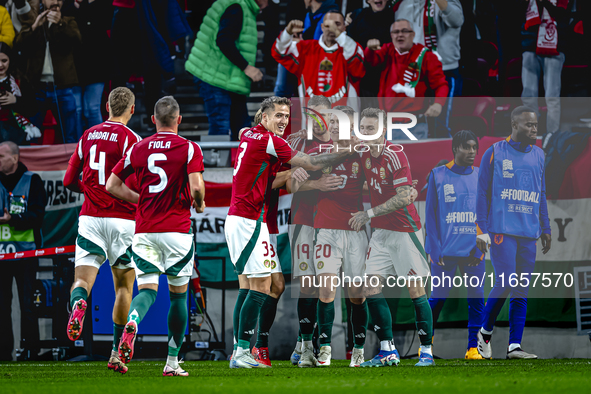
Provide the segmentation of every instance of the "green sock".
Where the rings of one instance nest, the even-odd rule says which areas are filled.
[[[114,334],[112,351],[118,351],[119,342],[125,326],[115,323],[113,323],[113,332]]]
[[[417,298],[412,299],[415,309],[416,326],[420,340],[422,346],[428,346],[432,344],[433,322],[432,310],[431,309],[426,295],[423,295]]]
[[[250,345],[250,339],[254,332],[259,316],[261,308],[267,298],[266,294],[252,290],[250,290],[245,300],[240,312],[238,336],[238,347],[245,349],[249,349]]]
[[[76,287],[71,291],[70,300],[70,304],[73,309],[75,303],[79,300],[82,299],[86,301],[88,296],[88,292],[84,288],[80,287]]]
[[[392,316],[388,304],[381,293],[366,299],[369,312],[371,316],[374,326],[373,328],[380,341],[390,341],[393,339],[392,326]]]
[[[268,295],[260,311],[258,326],[258,333],[256,342],[255,347],[259,348],[264,347],[268,347],[269,333],[274,321],[276,315],[277,309],[278,299]]]
[[[233,314],[233,332],[234,338],[236,342],[234,345],[234,350],[236,350],[237,346],[238,337],[238,333],[240,314],[242,307],[247,296],[249,292],[249,289],[239,289],[234,311]]]
[[[368,314],[367,301],[364,301],[360,306],[351,302],[351,322],[353,330],[354,338],[354,347],[360,349],[364,347],[365,342],[368,323]]]
[[[331,342],[333,325],[335,314],[334,305],[334,301],[327,303],[325,303],[319,300],[318,305],[319,345],[321,347],[326,345],[330,346]]]
[[[157,291],[149,289],[143,289],[139,291],[137,296],[133,298],[132,302],[130,306],[130,311],[128,317],[128,321],[134,320],[139,326],[139,324],[155,301],[157,295]]]
[[[168,316],[168,356],[177,357],[181,348],[188,321],[187,296],[187,290],[183,293],[169,293],[170,299],[170,304]]]
[[[319,302],[317,298],[298,298],[297,308],[299,321],[300,331],[300,335],[299,340],[308,341],[312,341],[313,334],[315,325],[317,320],[317,312],[318,302]]]

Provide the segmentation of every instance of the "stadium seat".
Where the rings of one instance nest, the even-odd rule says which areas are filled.
[[[476,135],[480,137],[488,135],[492,135],[494,124],[494,117],[496,110],[496,100],[492,97],[478,97],[474,99],[468,99],[462,100],[461,105],[455,105],[450,120],[450,127],[453,134],[461,130],[467,129],[473,131]]]

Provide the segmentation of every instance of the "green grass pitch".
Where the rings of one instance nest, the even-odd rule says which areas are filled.
[[[4,394],[11,393],[33,393],[37,394],[54,393],[106,394],[117,393],[221,393],[225,394],[266,393],[315,393],[328,394],[377,392],[382,389],[391,392],[459,393],[560,392],[583,392],[589,389],[591,360],[567,360],[496,360],[486,361],[438,360],[435,367],[413,367],[417,360],[403,360],[398,367],[368,368],[348,368],[348,361],[336,361],[328,368],[301,369],[293,366],[287,361],[274,361],[272,369],[237,370],[228,368],[228,362],[187,362],[182,365],[190,373],[190,377],[162,377],[163,361],[132,361],[127,374],[123,375],[108,370],[105,362],[90,362],[72,363],[60,362],[0,363],[0,392]]]

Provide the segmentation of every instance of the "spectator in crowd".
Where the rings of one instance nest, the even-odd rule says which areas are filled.
[[[299,91],[303,93],[305,98],[320,95],[327,97],[332,104],[338,103],[343,104],[349,96],[359,97],[358,82],[365,74],[365,69],[363,63],[363,48],[346,34],[343,14],[337,11],[330,11],[325,14],[321,27],[323,32],[318,40],[307,39],[294,42],[293,35],[301,34],[305,26],[302,21],[292,20],[278,38],[273,48],[273,57],[290,72],[298,77]]]
[[[443,115],[436,125],[436,136],[443,137],[450,137],[449,118],[453,108],[453,98],[462,95],[462,78],[459,71],[460,51],[460,33],[464,20],[463,11],[460,0],[402,0],[396,15],[396,19],[406,19],[412,22],[414,26],[422,26],[415,34],[414,42],[424,45],[436,53],[440,60],[449,88],[449,99],[443,109]]]
[[[185,64],[186,70],[194,75],[197,88],[204,101],[210,127],[209,135],[232,135],[232,140],[236,140],[240,129],[251,124],[247,108],[247,99],[250,93],[251,83],[261,81],[263,73],[255,67],[257,47],[257,36],[256,17],[260,9],[267,6],[269,0],[218,0],[207,12],[188,59]]]
[[[78,80],[73,55],[75,46],[81,44],[81,35],[74,17],[62,16],[61,11],[64,0],[42,0],[43,11],[38,14],[33,24],[23,24],[22,30],[16,37],[15,46],[22,54],[26,62],[24,74],[34,86],[38,110],[31,120],[36,127],[41,128],[44,120],[47,107],[51,109],[60,128],[64,143],[76,143],[81,136],[82,132],[77,126],[76,115],[76,104],[72,87],[78,84]]]
[[[523,86],[522,101],[524,105],[536,110],[539,118],[538,99],[538,88],[540,79],[543,73],[543,79],[547,109],[546,132],[550,133],[559,132],[561,111],[560,99],[561,89],[561,77],[562,69],[565,59],[564,48],[564,42],[567,36],[568,20],[567,8],[569,0],[522,0],[522,5],[527,6],[526,21],[522,30],[522,82]]]
[[[82,44],[75,49],[74,57],[79,84],[73,88],[76,105],[76,113],[79,130],[85,130],[103,122],[101,110],[102,98],[105,82],[109,79],[108,70],[104,63],[90,60],[99,57],[109,56],[109,38],[107,32],[110,26],[112,8],[109,2],[97,0],[76,0],[70,11],[75,18],[82,37]]]
[[[11,65],[12,51],[8,44],[0,41],[0,142],[5,141],[11,141],[19,145],[23,144],[27,141],[41,136],[39,129],[32,125],[22,114],[27,114],[27,110],[31,107],[30,99],[32,95],[31,92],[26,92],[29,100],[26,100],[16,79],[12,72],[13,68]]]
[[[9,13],[16,33],[19,33],[22,27],[22,23],[31,25],[33,24],[38,13],[40,1],[38,0],[9,0],[4,2],[5,6]]]
[[[347,28],[347,34],[363,47],[371,39],[377,39],[381,42],[388,42],[390,39],[390,27],[394,19],[394,13],[391,8],[387,8],[387,0],[366,0],[370,7],[360,8],[348,14],[345,21]],[[366,64],[366,76],[361,80],[360,87],[360,93],[361,97],[377,97],[380,82],[379,77],[381,70],[381,65],[373,67]]]
[[[12,47],[15,35],[15,31],[10,15],[8,11],[4,6],[0,6],[0,41],[5,43]]]
[[[12,142],[1,142],[0,147],[0,206],[1,211],[0,222],[3,236],[0,242],[1,253],[12,253],[36,249],[42,247],[41,229],[46,205],[46,195],[43,183],[39,175],[30,172],[24,164],[19,161],[20,154],[18,146]],[[15,261],[5,261],[0,279],[0,318],[3,322],[0,326],[0,360],[11,361],[14,342],[11,319],[13,288],[13,277],[16,281],[21,311],[21,347],[25,349],[25,359],[35,358],[39,351],[39,326],[34,310],[34,285],[38,263],[38,258],[28,258]]]
[[[322,34],[321,23],[326,13],[330,11],[335,11],[340,12],[339,7],[334,0],[304,0],[303,3],[306,9],[309,9],[304,18],[304,26],[303,31],[299,34],[294,36],[294,41],[302,39],[310,40],[313,39],[318,40]],[[296,76],[290,72],[281,64],[279,64],[274,95],[280,97],[291,97],[297,92],[298,81]],[[292,0],[288,5],[288,9],[286,13],[291,20],[299,20],[293,11],[297,8],[296,1],[301,4],[302,0]]]
[[[412,113],[419,118],[423,116],[428,117],[438,117],[446,100],[449,90],[441,63],[435,54],[423,45],[413,43],[415,33],[411,23],[406,20],[397,20],[391,26],[391,42],[382,45],[378,39],[369,39],[365,53],[366,62],[374,66],[385,62],[385,67],[381,75],[381,83],[378,95],[381,101],[380,107],[387,112],[403,112]],[[420,120],[410,131],[418,139],[428,138],[428,125]],[[428,90],[434,91],[435,101],[425,111],[424,107],[426,103],[424,97]],[[400,130],[394,130],[392,139],[404,139],[409,138]]]

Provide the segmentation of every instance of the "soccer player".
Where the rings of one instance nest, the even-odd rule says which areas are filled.
[[[426,236],[425,251],[430,255],[432,280],[439,277],[439,284],[434,288],[429,301],[433,314],[433,322],[437,322],[438,317],[451,290],[451,283],[445,282],[443,276],[454,278],[457,267],[468,280],[467,289],[468,297],[468,346],[465,359],[482,359],[477,350],[477,333],[482,324],[482,313],[484,306],[484,291],[482,286],[472,286],[471,278],[476,276],[479,284],[485,272],[484,254],[476,247],[476,198],[478,178],[478,167],[473,166],[475,157],[478,151],[478,139],[471,131],[463,130],[453,135],[452,150],[455,159],[445,165],[434,168],[429,177],[426,204]]]
[[[105,188],[106,181],[117,163],[135,143],[142,139],[126,126],[135,111],[135,97],[131,91],[123,86],[110,91],[107,104],[110,119],[89,129],[83,134],[71,159],[64,178],[64,186],[85,196],[79,219],[75,258],[75,279],[72,286],[70,298],[71,312],[67,327],[68,338],[73,341],[78,340],[81,336],[87,304],[86,300],[91,291],[100,267],[108,259],[112,272],[116,296],[113,311],[113,346],[108,367],[117,372],[126,373],[127,368],[121,361],[117,352],[118,345],[130,306],[135,277],[131,260],[130,248],[134,234],[136,205],[112,196]]]
[[[320,353],[317,360],[314,356],[311,338],[304,338],[302,354],[298,367],[326,367],[331,365],[331,341],[333,324],[335,315],[334,304],[336,289],[333,285],[333,277],[337,277],[341,270],[346,278],[348,293],[352,303],[352,320],[354,333],[363,333],[363,337],[357,338],[352,354],[350,366],[355,367],[364,362],[363,343],[359,344],[358,340],[364,342],[368,317],[366,304],[362,294],[363,290],[361,286],[354,287],[353,278],[362,278],[364,270],[364,257],[367,250],[368,241],[365,233],[352,231],[348,223],[350,216],[362,207],[362,193],[365,179],[359,154],[355,154],[333,165],[321,169],[324,174],[342,179],[342,183],[335,191],[318,192],[314,222],[316,233],[316,240],[313,251],[314,265],[319,286],[318,317]],[[340,125],[336,116],[330,115],[329,130],[333,144],[329,147],[323,145],[310,152],[336,151],[350,146],[350,140],[341,140],[339,134]],[[351,107],[338,106],[333,109],[343,111],[349,118],[352,133],[355,112]]]
[[[271,283],[270,240],[267,226],[264,220],[264,210],[265,196],[272,168],[277,162],[302,167],[306,170],[316,170],[343,158],[352,153],[346,150],[336,153],[311,156],[292,150],[282,136],[289,121],[290,109],[290,99],[270,96],[261,103],[262,119],[261,123],[242,134],[239,150],[234,172],[231,204],[225,226],[225,233],[231,259],[238,275],[246,275],[249,290],[241,305],[237,305],[234,311],[239,310],[238,329],[238,343],[236,351],[232,358],[231,367],[246,368],[258,368],[266,366],[255,361],[250,352],[249,343],[257,322],[261,308],[270,291]]]
[[[529,278],[535,268],[536,240],[541,237],[542,251],[545,255],[551,248],[551,231],[548,215],[545,181],[544,152],[539,147],[535,146],[538,127],[538,119],[534,110],[523,105],[514,109],[511,115],[512,134],[507,139],[493,144],[483,155],[479,172],[476,210],[477,216],[477,246],[484,253],[488,252],[490,245],[490,257],[496,275],[496,279],[484,309],[483,324],[478,333],[478,352],[485,358],[492,358],[491,338],[497,317],[506,299],[510,294],[509,322],[510,328],[509,345],[507,353],[507,359],[536,359],[536,355],[527,353],[520,348],[526,318]],[[512,288],[507,282],[510,277],[519,277],[518,285]],[[522,278],[528,278],[528,282],[525,286]]]
[[[373,232],[367,253],[365,274],[370,278],[366,284],[367,305],[374,324],[374,329],[380,340],[380,352],[372,359],[360,365],[366,367],[399,364],[399,355],[392,340],[392,316],[382,292],[383,283],[390,275],[405,279],[415,310],[416,325],[421,345],[421,354],[417,366],[425,366],[434,365],[431,347],[432,339],[432,313],[423,285],[425,279],[430,273],[424,249],[420,220],[412,198],[413,190],[409,162],[401,146],[385,141],[385,128],[380,131],[378,117],[382,117],[385,125],[385,111],[373,108],[367,108],[362,112],[359,132],[368,135],[380,135],[377,139],[369,141],[370,151],[362,153],[362,165],[368,184],[372,208],[367,211],[354,212],[349,222],[352,228],[357,231],[362,230],[367,222],[372,219],[371,225]],[[376,286],[373,276],[377,277],[380,283]]]
[[[178,126],[181,121],[178,104],[172,96],[166,96],[157,101],[151,121],[156,125],[156,133],[133,146],[125,157],[117,163],[107,183],[107,190],[117,197],[138,204],[135,233],[132,245],[132,252],[139,292],[133,299],[119,346],[119,356],[124,363],[129,363],[134,354],[134,344],[138,331],[138,326],[156,299],[160,274],[166,274],[168,278],[170,303],[168,318],[168,357],[162,376],[189,376],[179,365],[178,354],[182,345],[188,320],[187,301],[188,282],[193,271],[194,249],[191,231],[190,209],[191,204],[199,214],[205,209],[204,196],[205,192],[202,174],[204,169],[202,151],[197,144],[178,136]],[[132,191],[123,182],[133,173],[137,176],[139,193]]]

